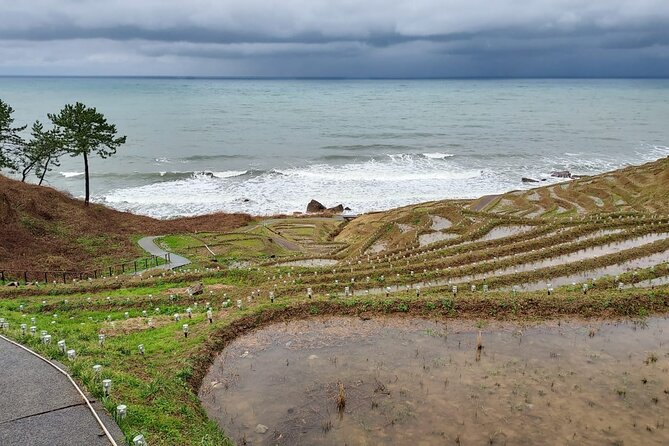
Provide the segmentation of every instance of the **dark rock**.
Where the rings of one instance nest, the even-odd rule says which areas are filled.
[[[341,204],[338,205],[334,207],[326,209],[334,213],[342,213],[344,210],[344,206]]]
[[[351,208],[347,207],[345,207],[344,210],[347,211],[351,211]]]
[[[326,210],[325,206],[321,204],[321,203],[317,201],[312,199],[307,206],[306,211],[306,212],[310,213],[314,213],[319,212]]]
[[[553,177],[560,178],[571,178],[571,174],[569,171],[565,170],[563,171],[555,171],[551,172],[551,176]]]
[[[523,177],[522,177],[521,181],[524,183],[537,183],[540,181],[531,178]]]
[[[204,290],[204,286],[202,282],[199,283],[195,285],[191,285],[187,290],[188,294],[192,296],[195,295],[199,295],[203,294]]]
[[[246,198],[245,199],[244,197],[243,202],[250,202],[250,199]]]

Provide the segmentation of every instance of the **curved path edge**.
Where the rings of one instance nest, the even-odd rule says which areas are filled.
[[[174,269],[191,263],[191,261],[184,257],[164,250],[155,243],[155,239],[160,238],[165,236],[147,236],[138,240],[138,245],[144,250],[150,254],[159,257],[164,257],[169,254],[169,262],[167,263],[151,269]]]
[[[66,371],[55,363],[24,346],[0,334],[0,382],[4,395],[0,402],[0,443],[4,446],[17,446],[21,445],[44,446],[68,445],[73,446],[120,446],[123,435],[119,428],[101,408],[96,411],[91,401]]]

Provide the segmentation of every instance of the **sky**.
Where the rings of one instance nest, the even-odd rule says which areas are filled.
[[[0,0],[0,75],[256,76],[267,77],[388,77],[392,78],[453,77],[669,77],[669,0],[100,0]]]

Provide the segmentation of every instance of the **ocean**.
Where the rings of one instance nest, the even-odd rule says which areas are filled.
[[[163,218],[227,211],[263,215],[304,211],[311,198],[330,206],[342,204],[358,212],[381,210],[424,201],[454,198],[471,198],[534,186],[521,181],[522,176],[556,183],[550,172],[561,169],[584,175],[599,173],[631,164],[639,164],[669,155],[669,80],[316,80],[137,78],[5,78],[0,78],[0,97],[14,107],[17,123],[31,124],[36,119],[47,121],[46,113],[58,111],[65,103],[80,101],[97,108],[127,137],[127,142],[112,159],[91,159],[92,200],[122,210]],[[48,184],[77,196],[83,195],[83,160],[66,156],[47,178]]]

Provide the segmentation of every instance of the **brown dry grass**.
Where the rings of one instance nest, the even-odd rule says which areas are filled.
[[[22,183],[0,175],[0,269],[55,270],[67,270],[78,271],[102,267],[106,263],[128,260],[145,254],[133,242],[134,236],[207,231],[227,231],[244,225],[253,219],[245,214],[229,214],[219,213],[196,217],[160,220],[118,211],[96,204],[85,206],[83,202],[51,188]]]

